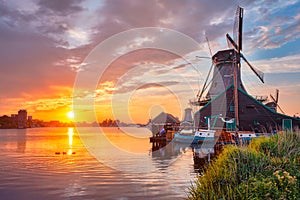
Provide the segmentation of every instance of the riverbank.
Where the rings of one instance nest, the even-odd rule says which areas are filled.
[[[250,145],[246,147],[227,146],[214,162],[209,165],[203,176],[199,176],[194,185],[189,190],[188,199],[264,199],[300,199],[300,193],[300,132],[288,133],[279,134],[268,138],[260,138],[252,141]]]

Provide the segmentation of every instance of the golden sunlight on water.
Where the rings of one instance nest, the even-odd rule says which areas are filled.
[[[81,141],[76,128],[34,128],[30,129],[0,129],[0,193],[1,199],[101,199],[181,199],[187,196],[185,192],[190,185],[190,181],[194,179],[196,174],[195,172],[192,153],[190,150],[175,146],[170,149],[162,149],[152,152],[152,144],[149,143],[148,132],[141,128],[128,128],[125,130],[131,134],[124,134],[124,129],[123,131],[116,128],[103,128],[103,130],[111,142],[119,148],[131,152],[141,152],[146,154],[156,168],[155,171],[144,173],[130,173],[123,171],[113,169],[95,159],[85,148]],[[99,147],[99,150],[105,152],[103,159],[113,162],[119,163],[121,170],[123,163],[134,169],[140,169],[145,167],[146,163],[138,162],[131,157],[123,158],[115,154],[111,154],[109,150]],[[173,152],[182,152],[187,152],[181,155],[179,159],[172,162],[170,161],[178,156]],[[98,130],[93,127],[86,127],[87,132],[94,133]]]
[[[69,143],[70,148],[72,148],[73,140],[74,131],[73,133],[73,127],[69,128],[68,129]]]
[[[103,131],[105,135],[111,143],[120,149],[128,152],[137,153],[148,153],[151,147],[149,143],[149,137],[151,136],[151,132],[149,130],[145,129],[138,128],[132,127],[127,127],[125,128],[114,128],[108,129],[110,130],[104,129]],[[149,148],[144,148],[147,147]]]
[[[73,136],[74,134],[73,130],[75,130],[71,127],[69,128],[68,129],[69,143],[68,155],[70,155],[74,152],[72,152]]]

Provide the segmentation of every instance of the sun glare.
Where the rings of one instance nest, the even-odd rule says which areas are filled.
[[[73,119],[74,117],[74,113],[75,112],[71,111],[67,113],[68,118]]]

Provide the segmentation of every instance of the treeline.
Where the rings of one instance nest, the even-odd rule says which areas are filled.
[[[105,127],[134,127],[138,126],[136,127],[142,127],[146,125],[144,124],[138,124],[128,123],[122,122],[119,120],[106,119],[104,120],[103,121],[98,123],[100,125],[98,126]]]
[[[106,119],[101,122],[99,122],[99,125],[103,127],[115,127],[120,126],[120,121],[118,120]]]
[[[3,116],[1,116],[0,119],[0,128],[6,129],[9,128],[17,128],[17,121],[14,121],[11,119],[12,118],[6,115]]]

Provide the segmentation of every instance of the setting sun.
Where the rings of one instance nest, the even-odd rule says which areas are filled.
[[[74,113],[75,112],[71,111],[67,113],[68,118],[73,119],[74,117]]]

